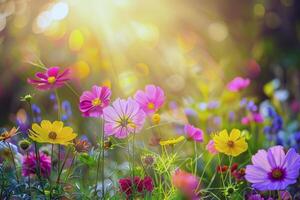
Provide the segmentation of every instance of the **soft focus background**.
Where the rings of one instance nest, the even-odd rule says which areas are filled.
[[[47,66],[58,66],[71,68],[73,76],[71,84],[79,93],[95,84],[102,84],[112,86],[113,98],[130,96],[138,89],[143,89],[145,84],[153,83],[162,87],[166,92],[169,104],[172,99],[180,105],[187,96],[205,100],[212,100],[218,98],[226,83],[236,75],[252,78],[250,93],[260,100],[264,100],[263,85],[276,77],[282,83],[279,87],[289,102],[300,100],[300,2],[295,0],[228,0],[224,1],[210,0],[153,0],[149,1],[131,0],[77,0],[55,1],[25,0],[0,0],[0,118],[1,124],[13,123],[17,117],[22,118],[22,104],[19,100],[22,95],[37,93],[26,83],[27,77],[33,76],[39,69],[32,64],[42,62]],[[42,111],[46,116],[50,111],[51,93],[38,93],[35,100],[40,104]],[[77,109],[78,98],[66,88],[59,93],[73,105],[73,116],[79,116]],[[291,93],[284,93],[288,88]]]

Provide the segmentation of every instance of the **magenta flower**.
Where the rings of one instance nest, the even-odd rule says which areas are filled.
[[[80,101],[79,108],[82,113],[83,117],[94,117],[98,118],[102,116],[103,110],[104,108],[108,106],[110,102],[111,91],[107,86],[101,87],[94,85],[91,91],[85,91],[80,97]]]
[[[215,147],[214,142],[213,140],[210,140],[206,146],[206,150],[213,155],[217,154],[218,152]]]
[[[252,118],[255,123],[263,123],[264,120],[261,114],[259,113],[252,113]]]
[[[153,85],[148,85],[145,87],[145,91],[139,90],[135,93],[134,98],[146,114],[151,114],[157,111],[163,104],[165,100],[165,97],[164,92],[160,87]]]
[[[246,78],[245,79],[241,77],[235,77],[234,79],[227,84],[227,88],[228,90],[233,92],[237,92],[249,86],[250,82],[250,79]]]
[[[68,82],[69,78],[69,70],[67,69],[65,70],[61,73],[59,73],[60,67],[55,66],[48,69],[44,73],[40,72],[36,73],[36,75],[35,76],[39,79],[33,79],[29,78],[27,79],[28,83],[32,84],[33,85],[39,90],[48,90],[58,88],[64,85],[67,80]]]
[[[22,175],[25,176],[30,176],[36,174],[37,166],[38,166],[37,163],[36,155],[35,154],[31,152],[28,156],[24,156],[23,158],[22,167]],[[51,160],[50,156],[47,155],[42,152],[39,153],[40,157],[40,163],[41,175],[46,178],[50,176],[51,168]]]
[[[139,132],[142,128],[144,124],[146,115],[137,102],[130,98],[128,100],[120,99],[116,99],[112,104],[112,106],[107,106],[109,107],[104,108],[103,113],[105,124],[104,129],[107,136],[113,135],[117,138],[125,138],[131,133],[135,133]]]
[[[193,126],[189,124],[186,124],[184,127],[184,131],[188,138],[188,139],[193,140],[197,142],[203,142],[203,131],[200,129]]]
[[[259,150],[252,158],[252,165],[248,165],[246,168],[246,173],[245,177],[248,182],[252,183],[252,187],[256,189],[261,191],[272,190],[284,190],[288,185],[296,183],[297,177],[299,176],[300,162],[300,155],[292,148],[285,154],[284,150],[282,146],[273,146],[266,151],[264,150]]]

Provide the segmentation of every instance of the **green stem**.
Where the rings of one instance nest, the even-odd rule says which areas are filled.
[[[224,176],[223,178],[223,174],[221,171],[220,175],[221,173],[221,178],[223,186],[225,189]],[[222,167],[221,162],[220,156],[218,153],[218,156],[219,166]]]
[[[58,117],[58,121],[62,120],[61,119],[61,104],[58,92],[59,91],[55,90],[56,99],[57,101]],[[58,156],[57,171],[57,172],[59,176],[60,165],[60,161],[61,147],[59,143],[58,146]]]
[[[58,156],[57,170],[57,174],[59,174],[60,166],[60,159],[61,151],[61,147],[59,143],[58,145],[58,153],[57,158]]]
[[[134,161],[135,157],[135,132],[133,132],[132,145],[132,182],[134,182],[135,172],[134,174],[135,163],[135,159]],[[133,198],[135,193],[135,188],[133,188],[133,196],[132,194]]]
[[[197,159],[198,161],[197,152],[197,145],[195,140],[194,143],[194,154],[195,158],[194,163],[194,175],[197,175]]]
[[[58,119],[60,122],[61,118],[61,104],[60,99],[58,93],[58,92],[56,89],[55,92],[57,103],[58,115]]]
[[[18,183],[19,183],[19,179],[16,165],[13,153],[11,147],[10,143],[8,142],[6,142],[10,150],[11,156],[13,163],[16,173],[16,178]]]
[[[65,164],[70,152],[70,149],[68,149],[66,155],[62,164],[62,166],[59,172],[56,183],[58,184],[59,183],[61,174],[65,165]]]
[[[104,147],[105,143],[104,126],[104,119],[102,119],[102,144],[101,149],[102,161],[101,165],[102,164],[101,168],[102,176],[101,175],[102,179],[102,199],[105,199],[105,193],[104,189],[105,191],[104,184],[105,177],[104,168],[104,163],[105,157],[104,153],[105,153]]]
[[[67,171],[67,175],[65,179],[65,183],[66,182],[70,175],[71,171],[73,167],[74,161],[75,163],[76,151],[72,159],[71,164]]]
[[[70,89],[73,94],[77,97],[81,97],[80,96],[72,87],[69,83],[65,83],[66,86]],[[80,98],[78,98],[78,99],[79,99]]]
[[[30,176],[28,176],[28,180],[29,190],[29,195],[31,198],[31,180]],[[29,154],[27,150],[26,154],[27,158]]]
[[[37,161],[36,172],[37,176],[39,180],[40,183],[41,181],[41,174],[40,165],[40,161],[39,157],[40,159],[39,152],[37,142],[34,141],[35,156]],[[33,123],[33,116],[32,105],[30,101],[27,101],[29,107],[29,111],[31,119],[31,123]],[[43,193],[45,193],[43,184],[42,182]]]

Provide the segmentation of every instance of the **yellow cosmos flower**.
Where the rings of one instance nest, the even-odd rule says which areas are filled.
[[[161,146],[168,145],[173,145],[178,143],[184,140],[186,138],[183,136],[181,136],[175,139],[166,140],[162,140],[159,142]]]
[[[224,130],[214,136],[213,139],[215,147],[218,151],[223,153],[227,155],[236,156],[244,152],[248,149],[248,145],[245,140],[245,136],[241,136],[241,134],[240,130],[236,129],[233,129],[229,136],[227,130]]]
[[[33,140],[40,143],[46,143],[57,144],[66,145],[71,144],[71,141],[76,138],[77,134],[73,133],[73,129],[70,127],[64,127],[64,126],[63,122],[59,121],[54,121],[52,124],[51,122],[47,120],[43,120],[40,125],[39,125],[35,123],[32,125],[32,130],[30,130],[29,137]]]

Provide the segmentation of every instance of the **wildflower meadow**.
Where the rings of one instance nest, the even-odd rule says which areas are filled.
[[[7,200],[74,200],[137,200],[300,200],[300,105],[299,2],[290,0],[272,1],[229,1],[232,7],[228,7],[228,2],[200,0],[175,1],[99,0],[84,1],[76,0],[40,1],[34,0],[0,1],[0,101],[1,105],[0,126],[0,199]]]

